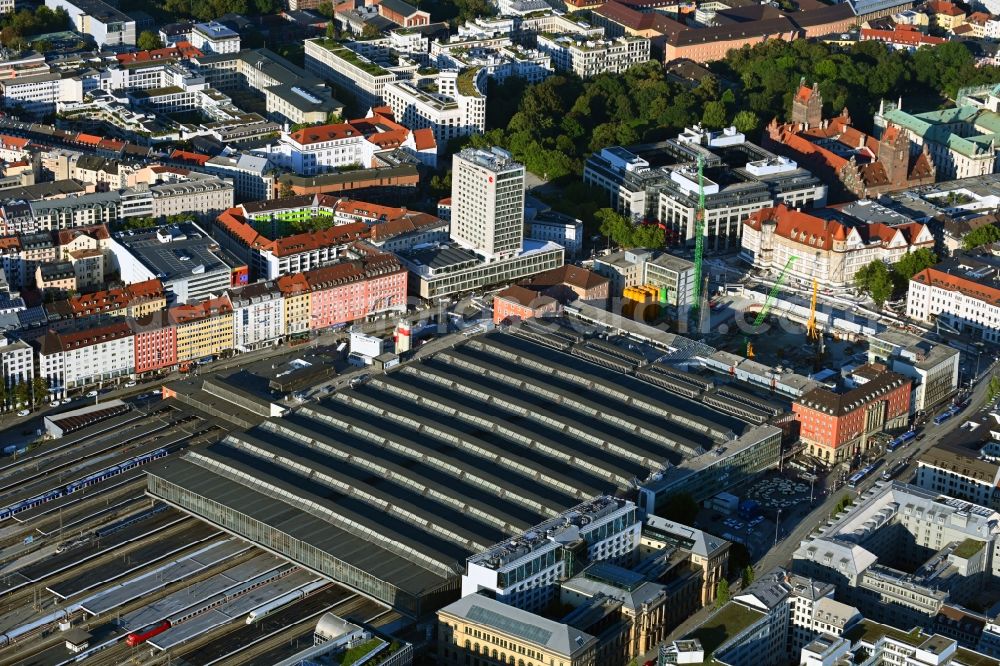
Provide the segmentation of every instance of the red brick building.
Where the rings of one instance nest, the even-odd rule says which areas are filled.
[[[824,388],[813,389],[793,403],[792,409],[800,423],[800,437],[808,453],[832,465],[849,460],[855,455],[868,449],[871,435],[878,432],[907,426],[910,408],[911,379],[887,370],[881,365],[869,365],[859,369],[855,375],[866,382],[844,393],[839,394]]]
[[[145,317],[135,319],[130,322],[135,336],[134,346],[135,364],[135,371],[137,375],[162,369],[170,368],[177,365],[176,334],[176,327],[170,322],[166,311],[152,313]]]
[[[494,323],[498,324],[505,321],[512,322],[518,320],[522,321],[548,314],[556,314],[559,310],[559,303],[553,298],[528,288],[517,285],[514,285],[495,295],[493,304],[494,316]]]

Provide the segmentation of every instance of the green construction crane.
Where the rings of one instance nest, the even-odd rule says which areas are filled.
[[[692,318],[697,331],[701,329],[699,315],[701,307],[702,291],[702,280],[704,244],[704,226],[705,204],[704,177],[704,158],[699,156],[697,162],[697,170],[699,194],[699,201],[695,221],[695,239],[693,301],[691,305]]]
[[[755,319],[753,325],[755,329],[761,325],[765,320],[773,305],[775,299],[780,288],[784,282],[791,267],[798,257],[794,256],[790,256],[783,268],[778,278],[769,293],[761,310]],[[754,352],[752,343],[748,336],[746,339],[746,357],[750,359],[754,358]]]

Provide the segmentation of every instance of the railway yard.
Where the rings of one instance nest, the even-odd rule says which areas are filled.
[[[152,500],[146,494],[145,466],[221,439],[232,426],[189,405],[158,398],[130,404],[129,410],[91,426],[0,459],[0,665],[53,666],[81,661],[99,666],[125,663],[218,664],[275,663],[312,644],[312,633],[320,616],[329,611],[356,623],[390,631],[402,617],[375,601],[328,581],[177,510]],[[67,628],[78,638],[75,652],[69,648]]]

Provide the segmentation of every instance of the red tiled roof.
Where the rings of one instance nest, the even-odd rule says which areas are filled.
[[[19,236],[8,236],[6,237],[0,237],[0,250],[16,249],[20,249],[21,246]]]
[[[76,137],[77,142],[89,145],[96,146],[102,141],[102,137],[87,134],[83,133],[79,133]]]
[[[277,281],[279,291],[285,296],[293,296],[310,291],[310,286],[304,274],[300,273],[286,275],[280,276]]]
[[[177,59],[197,57],[201,57],[205,54],[187,41],[181,41],[172,46],[159,49],[118,54],[115,56],[119,63],[126,64],[140,62],[150,62],[167,59]]]
[[[436,141],[434,137],[433,130],[430,128],[421,128],[413,131],[413,134],[416,150],[420,151],[434,149],[436,148]]]
[[[271,241],[260,234],[249,224],[244,219],[241,208],[237,207],[224,211],[216,220],[217,224],[221,226],[237,239],[245,245],[252,248],[259,248],[266,247]]]
[[[228,297],[209,299],[201,303],[180,305],[169,308],[170,321],[177,324],[182,324],[213,317],[232,313],[232,305]]]
[[[920,32],[904,30],[879,30],[862,28],[861,33],[861,41],[876,40],[888,43],[911,46],[928,45],[936,45],[945,43],[949,40],[943,38],[926,35]]]
[[[513,285],[496,294],[495,298],[512,302],[525,307],[530,306],[534,309],[555,302],[553,298],[528,288],[518,285]]]
[[[926,8],[934,14],[942,14],[950,16],[958,16],[963,15],[966,13],[953,3],[946,0],[931,0],[926,3]]]
[[[26,148],[30,141],[24,138],[7,135],[0,135],[0,143],[2,143],[3,148],[10,149],[22,149]]]
[[[59,245],[66,245],[81,235],[86,235],[97,240],[106,240],[110,238],[109,232],[104,224],[100,224],[90,226],[78,227],[58,230],[57,239]]]
[[[361,133],[349,123],[337,123],[304,128],[291,133],[291,138],[300,144],[305,145],[348,138],[354,136],[359,136]]]
[[[403,129],[377,133],[368,136],[366,140],[382,148],[393,148],[398,147],[405,142],[409,135],[409,130]]]
[[[764,221],[776,223],[775,233],[779,236],[823,250],[831,249],[834,236],[846,238],[847,232],[839,222],[816,217],[803,212],[790,209],[782,203],[776,207],[766,208],[751,214],[744,224],[758,231]]]
[[[202,166],[211,158],[207,155],[175,149],[170,155],[170,159],[179,161],[192,162]]]
[[[342,245],[363,238],[367,238],[370,234],[368,224],[363,222],[334,226],[323,230],[302,233],[271,241],[267,248],[276,256],[282,257],[336,245]]]
[[[116,323],[83,330],[60,333],[51,333],[47,335],[55,338],[43,343],[44,351],[63,351],[80,348],[111,341],[131,336],[133,331],[127,322],[116,322]]]
[[[949,291],[958,291],[964,294],[995,306],[1000,306],[1000,289],[993,288],[959,276],[931,268],[927,268],[913,276],[911,280],[919,283]]]

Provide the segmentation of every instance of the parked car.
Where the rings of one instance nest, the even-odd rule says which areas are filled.
[[[57,407],[61,405],[62,403],[58,400],[53,400],[50,404],[51,407]]]
[[[28,416],[31,412],[27,409],[23,409],[17,412],[17,416],[22,417]]]
[[[124,386],[127,388],[135,387],[138,383],[134,380],[128,380],[130,381],[126,382]]]
[[[95,390],[91,390],[85,394],[85,397],[89,398],[93,398],[97,396],[99,391]]]

